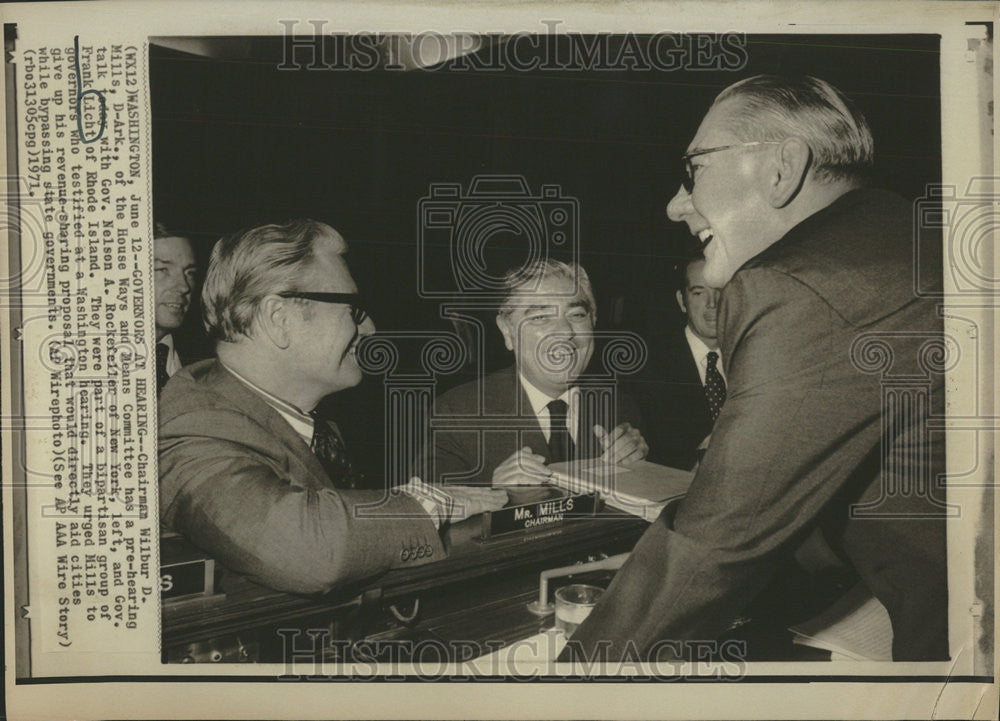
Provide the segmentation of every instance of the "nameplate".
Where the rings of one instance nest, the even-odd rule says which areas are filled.
[[[214,561],[210,559],[200,560],[161,566],[161,599],[165,600],[196,595],[211,595],[214,591]]]
[[[494,537],[521,531],[539,530],[559,524],[568,519],[593,516],[597,503],[597,494],[581,494],[549,499],[543,501],[510,507],[484,514],[483,521],[483,541]]]
[[[212,595],[215,591],[216,563],[203,552],[187,543],[183,538],[175,534],[167,532],[161,536],[160,552],[161,560],[161,599],[165,601],[193,596]]]

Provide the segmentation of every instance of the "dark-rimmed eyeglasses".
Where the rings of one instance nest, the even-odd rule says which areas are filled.
[[[692,194],[695,184],[694,167],[690,159],[700,156],[732,149],[773,144],[780,144],[781,141],[751,141],[749,142],[739,143],[697,150],[691,152],[683,155],[681,159],[684,167],[684,175],[682,178],[682,185],[684,189],[688,194]]]
[[[360,294],[354,293],[337,293],[315,292],[286,291],[276,294],[280,297],[287,298],[296,298],[327,303],[338,303],[350,306],[352,321],[359,326],[369,317],[368,313],[363,304]]]

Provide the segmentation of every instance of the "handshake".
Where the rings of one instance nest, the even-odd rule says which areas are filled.
[[[401,490],[419,501],[437,528],[446,523],[456,523],[475,515],[500,509],[508,502],[509,496],[504,487],[543,485],[550,480],[551,474],[546,465],[546,458],[526,446],[512,454],[493,471],[492,488],[480,486],[431,486],[414,477]],[[604,451],[600,459],[604,463],[629,467],[645,458],[649,449],[640,432],[626,422],[609,432],[599,425],[594,426],[594,433],[601,441]]]

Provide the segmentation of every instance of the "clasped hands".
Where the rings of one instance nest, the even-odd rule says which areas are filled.
[[[609,432],[600,425],[594,425],[594,432],[601,442],[604,450],[598,460],[604,464],[631,467],[646,457],[649,449],[640,431],[627,423],[622,423]],[[545,463],[544,457],[531,451],[530,447],[526,446],[512,454],[493,471],[493,487],[511,486],[540,485],[549,481],[552,475]]]

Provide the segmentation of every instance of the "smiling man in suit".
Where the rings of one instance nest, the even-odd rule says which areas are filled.
[[[698,460],[699,450],[710,434],[726,397],[725,377],[718,342],[717,317],[719,290],[708,285],[703,278],[705,259],[699,255],[678,265],[676,300],[686,319],[683,331],[649,336],[649,357],[638,382],[641,391],[638,395],[645,424],[644,431],[651,447],[650,460],[664,465],[687,470],[693,468]]]
[[[868,590],[886,607],[893,628],[893,660],[946,660],[949,653],[943,439],[931,432],[927,420],[944,414],[944,335],[935,295],[941,287],[940,245],[921,247],[921,265],[915,269],[912,205],[894,194],[867,187],[875,146],[865,119],[844,94],[820,79],[754,76],[726,88],[711,105],[685,155],[685,179],[668,206],[670,219],[684,223],[705,246],[704,281],[722,289],[719,334],[729,393],[715,426],[709,447],[684,500],[653,523],[564,652],[564,659],[644,657],[666,660],[685,655],[685,642],[717,640],[775,577],[804,538],[817,530],[855,569]],[[920,379],[912,400],[898,385]],[[931,289],[927,297],[914,292],[917,272],[921,288]]]
[[[649,449],[638,429],[632,426],[639,413],[623,394],[617,392],[615,407],[588,401],[592,396],[576,385],[593,355],[596,306],[589,278],[582,267],[550,259],[508,272],[505,278],[506,295],[495,319],[507,349],[514,354],[514,366],[453,389],[437,399],[435,417],[470,418],[469,428],[435,432],[433,448],[426,451],[423,462],[442,483],[473,483],[507,489],[511,503],[528,503],[549,496],[547,489],[537,488],[549,478],[548,463],[602,457],[611,462],[627,466],[644,459]]]
[[[443,523],[503,506],[507,494],[489,489],[433,489],[415,479],[398,492],[355,490],[351,461],[337,425],[314,412],[322,397],[359,384],[362,376],[355,353],[359,340],[375,331],[345,260],[346,242],[330,225],[301,219],[282,225],[267,225],[222,239],[214,247],[203,290],[204,325],[216,344],[217,358],[186,366],[166,385],[159,402],[160,515],[163,523],[212,556],[229,571],[276,590],[307,594],[327,592],[341,584],[373,576],[396,566],[425,564],[446,555],[436,529]]]

